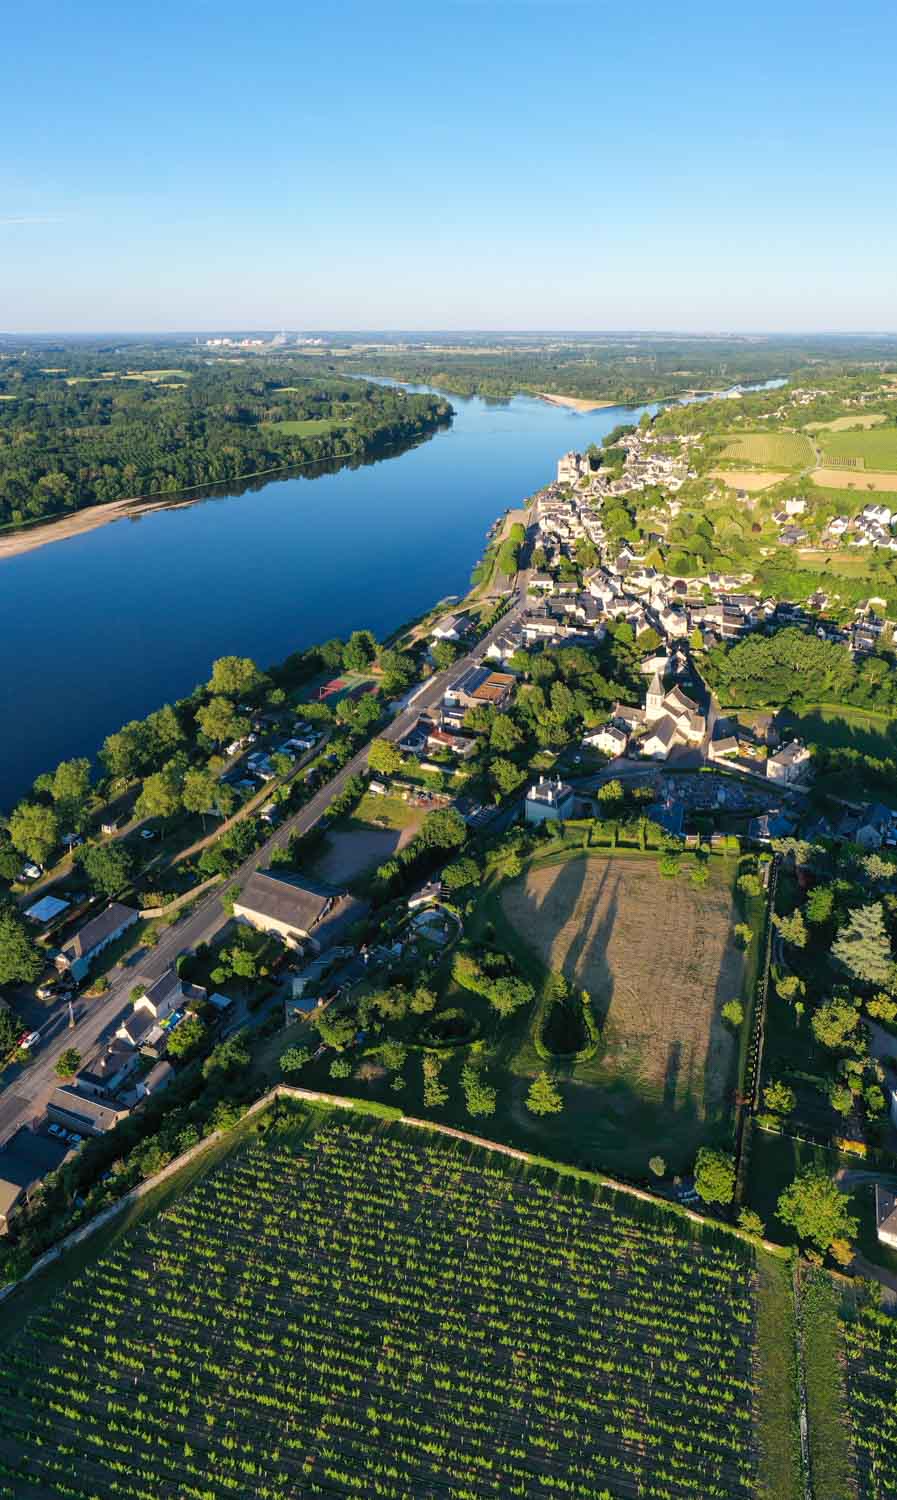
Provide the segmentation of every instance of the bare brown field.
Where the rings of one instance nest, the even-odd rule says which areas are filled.
[[[603,1022],[604,1050],[601,1069],[604,1079],[624,1078],[634,1094],[660,1101],[670,1111],[689,1108],[700,1118],[718,1116],[732,1086],[737,1039],[721,1019],[721,1005],[741,995],[746,957],[733,941],[733,901],[729,871],[716,865],[706,886],[693,887],[684,873],[670,880],[661,876],[654,859],[582,856],[554,865],[537,867],[502,891],[504,913],[545,965],[590,991]]]
[[[821,468],[813,470],[810,476],[813,483],[824,488],[845,489],[854,489],[859,493],[865,490],[880,492],[897,493],[897,472],[878,471],[867,469],[850,470],[843,467]],[[852,483],[848,476],[853,473],[857,478]]]
[[[788,477],[788,471],[781,472],[731,469],[725,470],[717,469],[710,472],[710,477],[720,480],[729,488],[756,491],[764,490],[780,482]]]

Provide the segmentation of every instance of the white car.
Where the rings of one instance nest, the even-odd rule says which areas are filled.
[[[24,866],[20,874],[20,880],[33,880],[39,878],[43,873],[43,867],[35,862],[27,862]]]
[[[31,1050],[40,1042],[40,1033],[36,1031],[32,1031],[19,1040],[19,1047],[24,1050]]]

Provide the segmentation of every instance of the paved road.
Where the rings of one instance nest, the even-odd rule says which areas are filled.
[[[202,899],[190,914],[163,931],[155,948],[143,951],[110,973],[110,989],[103,998],[79,1003],[84,1013],[70,1029],[66,1009],[59,1009],[41,1028],[41,1043],[33,1062],[14,1078],[0,1100],[0,1145],[20,1126],[40,1114],[56,1082],[53,1065],[63,1047],[73,1046],[86,1058],[100,1042],[108,1040],[132,1008],[128,995],[135,984],[155,982],[172,966],[179,955],[211,940],[229,920],[219,897],[225,886],[220,886]],[[226,885],[242,886],[254,870],[267,867],[273,849],[286,846],[292,836],[305,834],[321,817],[352,775],[367,767],[366,745],[292,817],[288,820],[228,878]],[[449,682],[479,659],[486,648],[520,613],[525,603],[527,575],[520,574],[517,593],[510,608],[471,653],[443,672],[434,674],[381,734],[394,742],[404,737],[420,714],[440,701]]]

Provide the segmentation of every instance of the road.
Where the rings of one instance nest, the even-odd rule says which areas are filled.
[[[67,1009],[61,1007],[41,1027],[41,1044],[32,1064],[11,1074],[7,1091],[0,1096],[0,1146],[22,1125],[39,1118],[57,1081],[53,1065],[61,1049],[72,1046],[85,1058],[101,1043],[109,1040],[132,1006],[128,995],[136,983],[151,984],[173,966],[179,955],[213,939],[229,919],[221,904],[221,892],[230,885],[242,886],[254,871],[268,866],[273,849],[286,846],[292,836],[306,834],[326,811],[331,801],[344,787],[351,776],[367,768],[367,744],[294,815],[285,822],[227,880],[200,901],[191,913],[163,931],[157,944],[109,973],[110,989],[103,997],[78,1004],[83,1013],[69,1029]],[[486,648],[522,611],[526,598],[527,574],[520,574],[512,605],[493,629],[477,643],[476,649],[444,671],[433,675],[382,732],[382,737],[396,742],[406,735],[420,714],[440,702],[450,681],[478,662]]]

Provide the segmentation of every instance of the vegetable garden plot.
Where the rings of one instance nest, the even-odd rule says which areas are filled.
[[[239,1150],[167,1211],[144,1224],[32,1319],[0,1363],[0,1496],[212,1500],[234,1494],[272,1500],[351,1495],[402,1500],[574,1497],[578,1500],[748,1500],[757,1485],[752,1410],[753,1259],[745,1243],[709,1234],[697,1240],[686,1222],[660,1210],[639,1219],[630,1200],[540,1175],[518,1176],[461,1146],[342,1121],[325,1123],[311,1137],[278,1131]]]
[[[854,1320],[841,1323],[848,1363],[848,1407],[857,1466],[861,1500],[892,1500],[897,1493],[897,1317],[874,1308],[863,1308]]]

